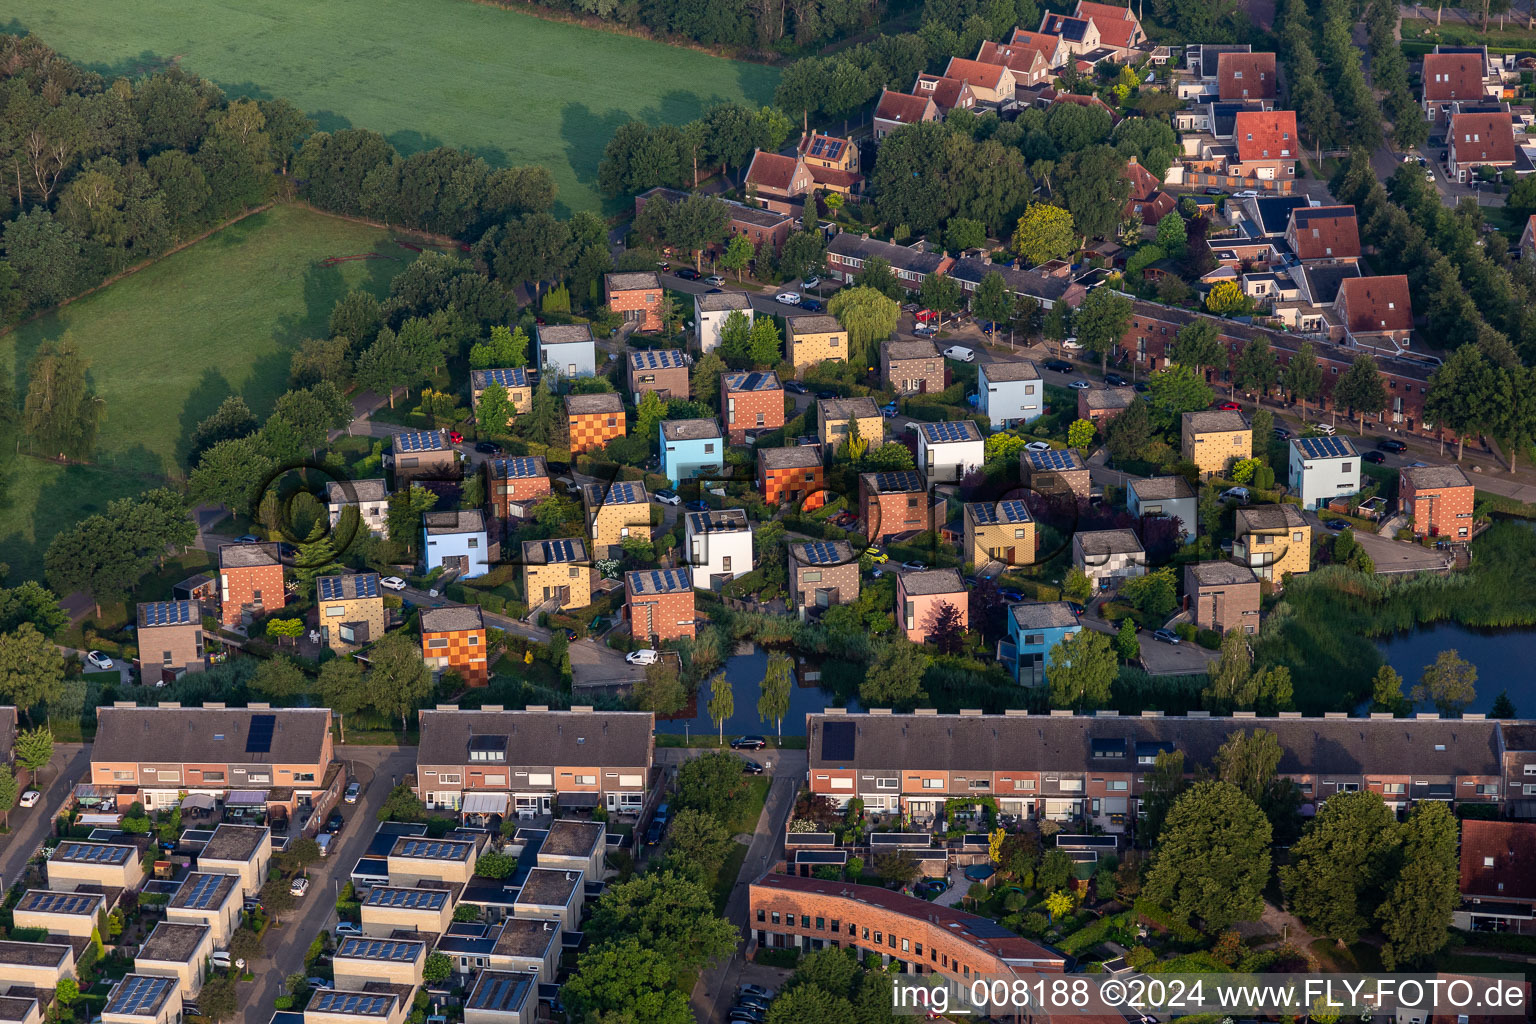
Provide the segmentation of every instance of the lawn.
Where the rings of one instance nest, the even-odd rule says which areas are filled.
[[[280,206],[244,220],[105,289],[0,337],[0,365],[10,368],[24,394],[26,365],[40,344],[69,335],[91,362],[90,377],[105,406],[94,465],[65,467],[24,455],[8,460],[0,502],[0,561],[8,562],[16,578],[40,575],[42,553],[56,530],[100,509],[111,499],[134,494],[169,477],[181,477],[192,431],[229,393],[240,393],[261,417],[286,388],[290,354],[306,337],[322,336],[334,301],[351,288],[364,286],[378,295],[415,254],[394,244],[386,232],[290,206]],[[320,267],[322,258],[372,251],[393,257]]]
[[[64,54],[108,75],[138,76],[177,61],[187,70],[211,79],[232,96],[285,96],[316,119],[322,129],[367,128],[380,132],[405,154],[442,143],[476,151],[495,165],[538,164],[550,168],[567,208],[597,210],[596,167],[614,127],[634,118],[681,123],[694,118],[714,100],[769,101],[779,72],[641,39],[554,22],[466,0],[335,0],[319,5],[292,0],[215,1],[188,19],[186,5],[168,0],[122,0],[109,4],[59,4],[51,0],[15,0],[6,30],[36,33]]]

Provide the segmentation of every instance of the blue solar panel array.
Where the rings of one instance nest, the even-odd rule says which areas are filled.
[[[414,941],[403,941],[354,937],[344,940],[335,953],[337,958],[402,961],[414,961],[422,949],[422,943]]]
[[[177,984],[177,980],[167,977],[132,974],[125,976],[112,993],[104,1012],[114,1014],[137,1016],[153,1016],[154,1012],[170,989]]]
[[[823,734],[821,754],[823,762],[848,763],[855,757],[856,730],[854,722],[827,722],[822,725]]]
[[[441,890],[410,889],[375,887],[370,892],[365,902],[368,906],[410,909],[440,910],[447,898],[447,893]]]
[[[92,912],[101,897],[95,895],[34,890],[29,892],[22,905],[22,909],[33,912],[63,914],[86,914]]]
[[[102,863],[116,865],[125,863],[133,849],[129,847],[82,843],[69,843],[62,846],[57,856],[66,861],[90,863]]]
[[[470,844],[461,842],[409,839],[400,841],[397,855],[406,857],[432,859],[464,859],[470,848]]]
[[[487,972],[482,974],[465,1007],[490,1011],[515,1012],[525,1001],[533,975]]]
[[[578,556],[574,543],[568,539],[548,540],[541,543],[546,563],[558,563],[576,561]]]
[[[684,353],[678,350],[644,350],[631,353],[631,358],[636,369],[649,369],[680,368],[685,366]]]
[[[829,160],[836,160],[846,144],[844,140],[819,135],[814,137],[814,141],[808,155]]]
[[[993,504],[985,503],[977,503],[972,506],[974,516],[978,525],[994,525],[1006,523],[1027,523],[1032,521],[1032,517],[1024,502],[1017,500],[1009,500]]]
[[[193,603],[188,601],[146,603],[140,606],[140,613],[145,627],[181,625],[201,620],[193,615]]]
[[[379,597],[378,576],[372,573],[349,576],[321,577],[317,581],[320,600],[339,600],[351,597],[362,598]],[[352,581],[349,588],[348,580]]]
[[[1036,469],[1067,470],[1077,468],[1077,461],[1072,450],[1061,450],[1038,451],[1027,453],[1031,466]]]
[[[189,875],[183,883],[182,889],[178,893],[178,900],[181,906],[191,909],[211,909],[213,901],[224,879],[229,876],[218,874],[200,874]]]
[[[393,449],[396,453],[440,450],[444,447],[442,435],[437,431],[417,431],[396,434],[393,439]]]
[[[923,432],[929,442],[935,443],[965,441],[974,439],[971,430],[970,421],[944,421],[946,422],[926,423],[922,426]]]
[[[637,503],[642,500],[643,489],[639,484],[632,482],[614,482],[610,487],[604,500],[604,504],[622,504]]]
[[[505,388],[524,388],[529,386],[525,368],[499,368],[485,370],[487,384],[493,383],[498,384]]]
[[[512,457],[508,458],[492,460],[491,465],[492,475],[497,478],[525,478],[543,475],[540,471],[540,461],[538,457]]]
[[[272,714],[256,714],[251,717],[250,726],[245,749],[246,753],[269,753],[276,722],[276,716]]]
[[[875,489],[881,493],[895,493],[909,491],[921,491],[925,489],[922,478],[918,472],[914,470],[875,473]]]
[[[690,588],[690,583],[687,575],[683,570],[668,569],[666,570],[651,570],[640,574],[652,592],[660,593],[678,590],[686,590]]]
[[[753,392],[763,390],[772,390],[782,388],[777,376],[774,372],[753,371],[729,374],[725,379],[727,391],[736,391]]]
[[[803,555],[803,561],[808,564],[823,565],[838,563],[841,559],[835,544],[828,542],[812,542],[802,545],[800,549]]]
[[[1356,454],[1352,445],[1346,438],[1334,436],[1299,437],[1295,441],[1305,457],[1310,459],[1352,457]]]
[[[328,991],[320,991],[309,1007],[319,1012],[327,1012],[353,1015],[384,1016],[394,1004],[394,997],[352,992]]]

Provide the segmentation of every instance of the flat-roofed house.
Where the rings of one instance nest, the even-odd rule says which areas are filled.
[[[135,973],[126,975],[111,989],[100,1015],[101,1024],[178,1024],[182,1017],[183,998],[180,984],[176,978]]]
[[[423,518],[423,562],[429,572],[439,567],[456,572],[459,579],[470,579],[485,575],[496,556],[484,512],[477,508],[424,513]]]
[[[983,363],[978,368],[978,409],[988,416],[991,429],[996,431],[1030,423],[1042,415],[1044,387],[1037,366],[1031,360],[997,360]]]
[[[387,854],[388,872],[392,885],[414,886],[423,881],[465,884],[473,874],[479,851],[476,842],[459,839],[434,839],[424,836],[407,836],[399,836]]]
[[[821,444],[829,451],[834,451],[837,447],[846,443],[856,427],[860,437],[873,448],[884,441],[884,419],[873,399],[866,397],[847,398],[822,399],[817,401],[818,436]]]
[[[1104,430],[1108,422],[1133,404],[1137,397],[1133,389],[1123,388],[1101,387],[1078,390],[1077,395],[1077,418],[1087,420],[1100,430]]]
[[[202,627],[203,608],[199,601],[164,601],[137,604],[137,637],[140,654],[138,660],[143,677],[158,682],[173,681],[186,672],[202,671],[207,663]]]
[[[805,368],[827,360],[844,361],[848,358],[848,334],[836,317],[817,313],[816,315],[795,315],[787,317],[785,334],[786,360],[793,365],[797,374]]]
[[[621,398],[613,393],[565,395],[568,445],[573,456],[591,450],[602,447],[615,438],[622,437],[626,434],[626,415]]]
[[[852,603],[858,599],[861,578],[859,560],[850,544],[841,540],[792,543],[788,545],[788,572],[791,606],[803,622],[813,610],[819,612],[836,605]]]
[[[1298,574],[1310,571],[1312,527],[1293,504],[1274,504],[1236,509],[1232,555],[1235,561],[1250,568],[1260,579],[1280,582],[1287,573]]]
[[[1024,450],[1019,456],[1021,482],[1040,494],[1066,496],[1086,500],[1090,497],[1092,485],[1088,466],[1076,449],[1068,448],[1039,451]]]
[[[639,639],[648,639],[652,643],[683,637],[694,638],[696,617],[692,573],[687,568],[634,571],[626,573],[626,616],[630,622],[632,635]]]
[[[496,368],[471,370],[471,387],[472,407],[477,413],[480,399],[486,389],[494,385],[503,388],[516,415],[525,414],[531,410],[532,390],[525,368]],[[488,428],[499,433],[508,428],[513,420],[510,416],[504,424],[487,424]]]
[[[676,486],[689,479],[714,476],[720,473],[724,463],[725,440],[719,423],[711,418],[662,420],[658,427],[658,437],[661,456],[660,473]]]
[[[491,458],[485,464],[489,480],[488,497],[493,515],[501,519],[528,518],[532,504],[551,493],[548,467],[545,457],[536,455]]]
[[[897,580],[897,603],[898,625],[912,642],[923,643],[928,639],[930,625],[944,605],[950,605],[959,614],[959,625],[962,631],[968,627],[969,602],[966,587],[958,569],[950,568],[901,572]]]
[[[409,939],[375,938],[370,936],[348,936],[338,942],[333,961],[336,987],[342,990],[360,990],[371,983],[380,982],[391,985],[418,985],[422,983],[427,947],[424,941]]]
[[[1080,531],[1074,534],[1072,545],[1073,565],[1082,571],[1101,588],[1109,588],[1114,580],[1146,575],[1146,552],[1134,531],[1127,529]]]
[[[590,606],[594,571],[583,538],[561,538],[548,540],[531,540],[522,542],[524,596],[531,608],[554,600],[556,610],[567,611]]]
[[[479,607],[471,605],[424,609],[420,617],[421,640],[424,660],[436,678],[446,671],[457,671],[471,686],[482,686],[488,683],[488,652],[483,613]]]
[[[1127,481],[1126,497],[1128,511],[1139,518],[1169,518],[1177,521],[1181,540],[1186,541],[1198,534],[1198,500],[1194,490],[1182,476],[1173,475],[1148,478],[1133,478]]]
[[[1475,487],[1459,466],[1449,464],[1440,466],[1403,467],[1399,472],[1399,507],[1410,519],[1410,525],[1416,535],[1465,539],[1469,537],[1474,513]]]
[[[315,989],[303,1013],[304,1024],[403,1024],[411,1006],[409,992],[396,991],[394,986],[385,985],[370,988],[366,991]]]
[[[426,883],[411,887],[388,885],[371,887],[361,903],[360,920],[364,935],[383,938],[398,932],[408,932],[429,935],[442,935],[452,922],[454,905],[453,892],[449,886]]]
[[[945,371],[944,362],[933,342],[926,339],[911,340],[890,340],[881,344],[882,379],[887,387],[894,389],[899,394],[937,393],[945,389]]]
[[[419,479],[448,479],[458,474],[458,454],[449,441],[445,430],[399,431],[391,437],[391,453],[396,484],[399,488]]]
[[[137,790],[137,798],[151,811],[167,810],[178,805],[188,793],[206,794],[221,799],[235,792],[260,792],[267,806],[282,805],[295,810],[298,797],[313,798],[324,791],[327,772],[334,760],[330,710],[323,708],[272,708],[256,702],[245,708],[229,708],[210,702],[201,707],[141,707],[127,702],[97,709],[98,730],[90,751],[92,785]]]
[[[241,625],[273,608],[281,608],[284,602],[283,569],[276,544],[266,543],[222,544],[219,549],[220,569],[220,618],[223,625],[232,627]]]
[[[703,589],[717,590],[734,577],[751,572],[754,567],[753,541],[751,528],[744,509],[729,508],[686,513],[684,545],[688,565],[692,570],[695,585]]]
[[[96,927],[98,914],[107,913],[106,897],[99,892],[83,891],[68,892],[34,889],[28,889],[13,909],[13,927],[43,929],[51,936],[68,936],[74,938],[88,938]]]
[[[721,335],[725,322],[733,312],[740,312],[750,326],[756,315],[746,292],[720,291],[694,295],[695,320],[697,336],[702,353],[706,354],[718,348],[722,340]]]
[[[785,393],[776,371],[727,372],[721,376],[721,394],[726,434],[731,444],[745,444],[749,433],[755,435],[783,427],[785,423]]]
[[[656,350],[631,350],[628,355],[628,379],[629,389],[637,405],[645,393],[655,391],[664,402],[672,398],[687,399],[690,393],[689,364],[685,353],[679,350],[660,349]]]
[[[607,485],[587,484],[582,486],[581,492],[591,539],[591,553],[594,558],[616,557],[621,554],[624,540],[632,536],[649,542],[651,538],[650,499],[643,482],[616,481]]]
[[[551,983],[557,976],[562,932],[556,921],[509,917],[502,922],[496,934],[494,944],[487,961],[494,969],[533,973],[540,982]]]
[[[1008,607],[1007,630],[1014,652],[1013,665],[1015,681],[1020,685],[1032,687],[1047,685],[1051,651],[1070,635],[1081,631],[1082,626],[1071,605],[1065,602],[1026,602],[1015,602]]]
[[[267,870],[271,860],[271,831],[267,827],[219,824],[198,857],[197,864],[199,871],[233,875],[240,880],[243,895],[255,895],[266,881]]]
[[[19,989],[27,989],[50,993],[54,992],[59,981],[76,978],[76,959],[71,945],[66,943],[0,941],[0,995]]]
[[[166,906],[166,919],[170,922],[188,924],[201,924],[210,928],[214,949],[227,949],[230,938],[241,922],[242,902],[241,882],[238,876],[220,873],[199,871],[186,875]]]
[[[1036,524],[1025,502],[1018,500],[1004,500],[996,502],[967,503],[962,507],[964,542],[961,556],[977,570],[995,561],[1008,568],[1033,565],[1036,557]]]
[[[138,974],[171,978],[178,983],[183,1001],[195,1000],[206,979],[206,964],[214,949],[211,930],[207,925],[163,921],[156,924],[135,955],[134,970]]]
[[[46,869],[49,888],[57,892],[74,892],[85,886],[136,891],[143,882],[145,874],[142,862],[142,853],[136,845],[93,842],[82,840],[64,840],[48,854]]]
[[[767,504],[776,505],[786,502],[805,502],[805,510],[809,511],[824,504],[819,495],[824,483],[824,468],[819,450],[814,447],[791,446],[780,448],[758,448],[757,453],[757,481],[759,492]]]
[[[859,478],[859,514],[867,539],[873,544],[880,544],[890,537],[909,533],[938,530],[943,522],[945,499],[939,494],[930,492],[921,475],[915,469],[861,474]]]
[[[1361,459],[1352,442],[1344,435],[1299,437],[1292,439],[1289,445],[1289,481],[1292,494],[1298,494],[1304,509],[1321,509],[1334,499],[1359,493],[1361,485]]]
[[[526,875],[513,907],[513,917],[525,919],[556,921],[564,931],[574,931],[579,920],[584,896],[584,873],[580,870],[559,869],[535,867]]]
[[[564,325],[540,325],[535,328],[542,383],[552,390],[558,390],[558,382],[562,380],[596,375],[596,348],[589,324],[569,324]],[[627,319],[633,311],[626,311]]]
[[[30,996],[0,996],[0,1024],[43,1024],[44,1016],[39,1000]]]
[[[586,821],[562,818],[551,823],[536,855],[536,862],[539,867],[555,870],[581,870],[593,879],[600,878],[603,872],[606,842],[606,827],[602,822]]]
[[[463,1003],[464,1024],[533,1024],[538,1018],[538,976],[530,974],[486,970],[479,973],[473,988]]]
[[[663,326],[660,310],[663,290],[657,273],[650,271],[609,273],[605,275],[605,301],[613,311],[619,313],[627,321],[635,324],[637,330],[648,332],[660,331]]]
[[[1223,472],[1235,461],[1249,458],[1252,453],[1252,430],[1239,411],[1231,410],[1207,410],[1184,413],[1181,422],[1181,448],[1184,459],[1194,463],[1203,477]]]
[[[1238,631],[1250,635],[1256,634],[1260,625],[1261,583],[1250,568],[1227,561],[1185,564],[1184,585],[1186,604],[1196,627],[1224,633]]]
[[[388,499],[390,495],[385,478],[371,478],[370,479],[337,481],[327,484],[327,506],[332,527],[337,527],[343,509],[350,506],[358,509],[362,527],[376,536],[382,536],[387,528]]]
[[[378,573],[354,573],[346,575],[320,577],[316,579],[317,609],[322,641],[337,653],[346,653],[383,636],[388,625]]]
[[[416,781],[419,795],[429,807],[458,809],[475,796],[498,797],[500,803],[486,803],[492,812],[521,819],[550,814],[557,799],[562,808],[601,807],[612,814],[638,814],[644,801],[652,768],[654,715],[648,712],[595,711],[580,706],[572,710],[461,710],[452,708],[421,711]]]

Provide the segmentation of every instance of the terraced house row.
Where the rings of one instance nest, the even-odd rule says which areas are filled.
[[[1478,715],[1446,720],[1430,714],[1396,720],[1390,716],[1304,718],[1297,712],[1266,719],[1240,712],[1229,718],[1197,713],[1175,718],[1152,712],[1133,717],[1106,711],[1090,716],[1069,713],[985,715],[979,712],[893,714],[879,709],[855,715],[832,710],[807,716],[810,790],[844,805],[858,797],[870,811],[899,811],[919,818],[936,814],[948,799],[967,796],[995,798],[1002,813],[1069,822],[1120,833],[1133,830],[1139,802],[1158,753],[1180,751],[1188,773],[1212,764],[1217,750],[1234,732],[1264,729],[1276,735],[1285,753],[1277,771],[1299,785],[1304,803],[1315,806],[1336,793],[1372,789],[1402,815],[1415,802],[1430,800],[1459,805],[1486,805],[1514,817],[1536,817],[1536,722],[1488,720]]]

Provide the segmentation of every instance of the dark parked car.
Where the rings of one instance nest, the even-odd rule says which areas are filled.
[[[1104,378],[1106,384],[1116,387],[1121,387],[1129,385],[1129,381],[1118,374],[1114,373],[1107,373]]]
[[[484,454],[495,455],[500,455],[503,451],[501,446],[493,442],[485,441],[480,441],[475,444],[474,448],[476,452]]]
[[[645,835],[645,844],[649,846],[657,845],[660,841],[664,832],[665,826],[665,822],[659,818],[654,818],[650,824]]]
[[[743,773],[749,775],[759,775],[763,774],[765,770],[762,764],[751,760],[743,760]]]
[[[1135,391],[1143,393],[1149,392],[1150,389],[1148,384],[1143,381],[1137,381],[1132,386]]]
[[[800,302],[800,307],[805,310],[811,312],[821,312],[824,308],[822,303],[813,299],[805,299]]]
[[[1021,602],[1025,599],[1023,593],[1013,589],[1004,589],[999,592],[1004,601],[1009,602]]]
[[[700,500],[694,500],[686,503],[685,508],[691,512],[700,512],[709,511],[710,507],[707,502]]]
[[[1377,441],[1376,447],[1381,450],[1397,453],[1401,453],[1407,450],[1406,444],[1398,440],[1387,438],[1383,438]]]
[[[805,386],[797,381],[792,380],[784,382],[784,389],[788,392],[794,394],[806,394],[807,390]]]
[[[677,270],[675,276],[683,280],[694,281],[701,279],[701,275],[696,269],[684,267]]]
[[[826,400],[834,399],[839,397],[837,393],[832,391],[821,391],[816,394],[817,399]]]
[[[1073,372],[1073,367],[1071,363],[1058,359],[1048,359],[1043,364],[1044,368],[1053,372],[1068,373]]]
[[[1349,529],[1351,524],[1343,520],[1337,519],[1331,519],[1324,522],[1324,524],[1329,530],[1338,531]]]
[[[1287,428],[1283,426],[1276,426],[1272,428],[1272,432],[1275,437],[1283,440],[1288,439],[1292,436],[1292,432]]]
[[[1153,632],[1154,639],[1163,642],[1174,645],[1178,645],[1181,641],[1179,637],[1174,631],[1167,629],[1158,629]]]
[[[325,829],[330,832],[339,832],[344,826],[344,818],[340,811],[332,811],[327,819]]]
[[[732,749],[745,750],[756,750],[765,748],[767,744],[765,737],[758,735],[745,735],[733,739],[729,744]]]
[[[1383,464],[1386,460],[1386,455],[1380,451],[1368,451],[1362,454],[1362,460],[1374,464]]]

